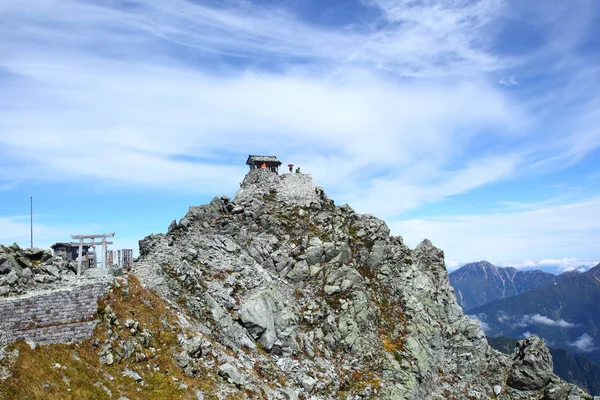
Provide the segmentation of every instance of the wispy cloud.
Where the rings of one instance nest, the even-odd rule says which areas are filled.
[[[569,342],[568,344],[573,347],[582,352],[590,352],[595,351],[598,349],[595,345],[592,337],[586,333],[584,333],[578,338],[573,342]]]
[[[546,316],[540,314],[512,315],[509,314],[504,311],[498,311],[496,314],[497,321],[502,324],[508,324],[514,328],[519,327],[523,328],[528,326],[539,325],[561,328],[573,328],[577,326],[577,324],[569,322],[563,319],[554,320]],[[481,314],[478,318],[482,319],[486,318],[485,314]]]
[[[555,261],[566,270],[586,258],[593,260],[596,236],[600,230],[600,222],[588,216],[600,214],[600,197],[594,197],[584,201],[519,212],[459,215],[443,217],[430,217],[426,219],[414,219],[389,223],[393,231],[401,233],[410,240],[409,245],[418,238],[428,237],[438,246],[444,249],[449,260],[459,260],[465,262],[481,259],[494,260],[504,260],[509,253],[513,259],[527,260],[531,254],[544,254],[558,257],[554,260],[546,259],[541,264],[532,261],[521,265],[525,267],[550,264]],[[577,254],[581,257],[560,262],[560,255]],[[519,266],[516,262],[509,265]]]
[[[597,100],[588,89],[599,73],[595,63],[572,54],[588,32],[580,28],[578,12],[545,7],[539,18],[528,18],[540,8],[504,1],[363,0],[360,4],[373,14],[368,18],[356,17],[338,25],[306,21],[292,5],[262,7],[250,1],[212,4],[185,0],[103,2],[34,0],[30,2],[4,0],[0,6],[0,54],[0,181],[68,182],[78,184],[93,180],[113,189],[148,187],[207,195],[235,190],[244,173],[244,155],[251,152],[273,153],[302,167],[338,201],[350,203],[359,211],[390,218],[453,196],[464,196],[481,187],[575,165],[600,147]],[[583,211],[596,212],[597,197],[571,206],[547,205],[544,210],[564,211],[572,220],[552,215],[548,219],[535,211],[408,220],[391,226],[413,244],[429,236],[454,260],[495,258],[509,246],[513,257],[565,257],[587,245],[587,239],[574,243],[575,232],[587,234],[597,229]],[[501,36],[506,23],[526,18],[540,39],[540,50],[527,55],[512,53]],[[553,21],[568,12],[563,34],[555,33]],[[499,81],[512,86],[520,81],[528,83],[508,91]],[[536,82],[553,82],[560,94]],[[560,46],[549,44],[554,37],[564,37]],[[557,233],[564,234],[565,242],[559,245]],[[541,253],[542,249],[556,249],[555,254]],[[546,227],[550,233],[535,238]]]
[[[526,326],[536,324],[555,327],[566,328],[572,328],[577,326],[577,324],[567,322],[563,319],[555,320],[539,314],[532,315],[526,315],[522,317],[519,323],[523,326]]]
[[[497,314],[497,318],[498,322],[503,323],[511,320],[511,317],[506,312],[502,311],[498,311]]]
[[[524,152],[512,152],[469,159],[461,168],[454,165],[456,158],[466,156],[465,149],[482,134],[514,132],[516,116],[525,117],[525,110],[486,82],[481,73],[504,66],[508,59],[495,56],[485,39],[489,25],[503,15],[507,4],[495,1],[402,2],[370,1],[365,4],[379,9],[383,25],[351,25],[342,30],[308,24],[282,8],[257,8],[248,3],[234,7],[212,7],[183,0],[165,0],[149,3],[134,2],[127,7],[70,0],[59,3],[37,0],[35,9],[14,1],[4,2],[3,15],[20,29],[3,28],[0,49],[5,55],[0,67],[19,78],[17,86],[8,85],[12,108],[3,120],[3,143],[13,164],[0,170],[5,177],[14,176],[24,163],[33,163],[29,176],[41,177],[43,171],[55,171],[54,176],[89,176],[116,181],[163,185],[171,181],[177,186],[194,176],[210,182],[212,175],[231,176],[240,169],[213,166],[212,161],[221,151],[243,152],[257,142],[295,156],[315,160],[307,151],[317,144],[328,157],[316,163],[325,182],[339,182],[374,163],[375,170],[397,171],[412,165],[400,179],[372,181],[373,189],[384,186],[417,195],[389,211],[393,214],[421,203],[425,199],[454,195],[507,176],[524,161]],[[83,156],[62,152],[59,140],[93,142],[94,154]],[[193,166],[171,158],[179,154],[193,154],[205,161]],[[429,78],[407,84],[390,80],[388,74]],[[331,167],[339,160],[353,159],[350,168]],[[80,167],[76,172],[71,165],[95,165],[104,158],[104,168]],[[26,157],[42,148],[52,152],[41,157]],[[250,68],[235,69],[231,56],[244,66],[251,58]],[[39,117],[35,123],[25,117],[33,112]],[[432,164],[426,169],[417,161],[426,159]],[[455,83],[445,84],[443,77],[452,77]],[[28,99],[22,99],[27,87]]]
[[[510,77],[502,79],[498,82],[501,85],[508,87],[516,86],[520,84],[520,83],[515,77],[511,76]]]
[[[30,222],[30,215],[24,216],[0,217],[0,243],[12,244],[14,241],[22,246],[29,246],[30,242],[31,227]],[[67,240],[70,234],[68,228],[51,226],[45,223],[35,222],[33,226],[34,238],[34,246],[48,247],[59,238]],[[33,217],[37,219],[38,216]]]
[[[513,261],[505,261],[496,263],[497,265],[506,266],[510,266],[516,268],[529,268],[527,269],[535,268],[554,267],[559,269],[563,272],[578,270],[582,272],[600,263],[600,260],[596,259],[563,258],[558,259],[527,260]],[[585,269],[581,266],[587,267]]]

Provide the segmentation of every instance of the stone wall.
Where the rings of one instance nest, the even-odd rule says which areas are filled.
[[[63,343],[79,342],[91,337],[93,330],[97,324],[96,316],[98,299],[107,293],[110,287],[107,282],[96,282],[80,285],[66,289],[37,293],[32,293],[25,296],[0,299],[0,347],[19,340],[31,340],[38,344]]]
[[[308,206],[314,203],[319,203],[324,196],[323,190],[316,187],[312,179],[311,175],[302,173],[289,173],[278,175],[272,172],[262,169],[256,169],[249,172],[244,179],[239,190],[236,194],[234,201],[240,204],[252,199],[262,199],[264,195],[274,194],[277,200],[291,205]]]

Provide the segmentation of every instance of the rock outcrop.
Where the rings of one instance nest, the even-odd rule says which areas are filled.
[[[17,294],[21,294],[34,288],[46,288],[57,286],[55,283],[60,282],[64,276],[71,275],[75,275],[77,270],[77,264],[60,256],[52,256],[50,250],[35,248],[28,248],[22,249],[17,245],[7,246],[0,245],[0,297]]]
[[[508,385],[514,388],[524,390],[538,390],[543,388],[548,385],[553,374],[553,367],[551,355],[549,350],[541,339],[536,336],[531,336],[518,343],[513,356],[513,364],[507,382]]]
[[[179,338],[183,351],[177,356],[178,365],[193,374],[200,364],[218,371],[223,386],[242,390],[240,396],[252,393],[261,398],[286,399],[310,398],[319,399],[449,399],[530,399],[549,398],[589,399],[584,392],[555,378],[544,343],[533,338],[521,343],[513,359],[490,348],[477,323],[463,314],[450,287],[442,251],[426,239],[413,250],[406,246],[401,237],[392,235],[384,222],[370,215],[357,214],[347,205],[338,207],[304,174],[279,175],[259,169],[249,172],[234,200],[215,198],[209,204],[191,208],[182,219],[171,224],[167,233],[150,235],[140,242],[141,261],[133,270],[143,284],[167,299],[184,315],[179,319],[189,333]],[[211,359],[204,360],[204,353],[212,341]]]

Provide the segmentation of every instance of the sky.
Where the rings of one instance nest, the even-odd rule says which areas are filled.
[[[348,203],[357,211],[381,217],[411,248],[427,237],[445,252],[448,269],[479,259],[523,268],[553,265],[564,271],[600,261],[600,3],[594,0],[551,1],[543,0],[329,0],[211,0],[1,0],[0,5],[0,243],[29,246],[29,199],[34,198],[34,245],[44,247],[75,234],[116,232],[114,248],[137,248],[137,241],[149,234],[165,232],[171,220],[182,218],[189,206],[207,203],[216,195],[234,195],[247,170],[247,154],[268,154],[300,167],[339,204]]]

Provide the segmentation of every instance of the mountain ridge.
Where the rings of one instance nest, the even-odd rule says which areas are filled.
[[[552,284],[562,278],[553,274],[537,270],[527,271],[522,271],[512,267],[498,267],[486,261],[481,261],[467,264],[449,274],[450,282],[455,291],[458,303],[467,311],[471,309],[488,303],[494,300],[509,297],[543,286]]]
[[[192,309],[205,310],[219,328],[220,340],[244,347],[257,343],[278,357],[294,357],[301,362],[294,379],[300,386],[305,375],[318,382],[310,390],[322,395],[324,377],[314,373],[322,368],[310,355],[325,354],[321,362],[333,375],[333,398],[345,397],[348,384],[340,367],[349,368],[356,377],[376,375],[381,381],[381,387],[373,387],[373,378],[367,381],[353,379],[352,388],[362,387],[362,396],[377,398],[447,398],[468,393],[482,398],[527,399],[558,391],[585,398],[584,394],[552,377],[551,357],[539,339],[533,337],[522,342],[511,360],[490,349],[481,330],[463,314],[451,290],[441,251],[425,240],[411,251],[399,236],[391,236],[385,223],[368,214],[357,214],[347,205],[337,207],[306,175],[292,174],[279,177],[264,171],[251,171],[244,180],[236,198],[226,205],[217,197],[207,206],[192,207],[180,222],[172,224],[167,235],[151,235],[139,243],[144,264],[160,266],[139,271],[143,283],[171,298],[177,293],[177,301],[184,302]],[[213,279],[216,270],[227,277],[228,285]],[[193,294],[205,285],[201,301]],[[242,363],[237,363],[239,372],[247,370]],[[340,357],[335,364],[329,364],[331,357]],[[536,361],[525,366],[525,358]],[[351,354],[352,362],[342,354]]]
[[[554,347],[563,347],[576,354],[582,355],[596,362],[600,361],[600,351],[597,346],[599,338],[598,331],[600,324],[600,311],[597,306],[600,301],[600,264],[585,272],[565,275],[552,285],[542,287],[507,298],[495,300],[482,306],[471,309],[469,313],[482,320],[486,326],[488,335],[495,336],[521,337],[525,332],[538,334]]]

